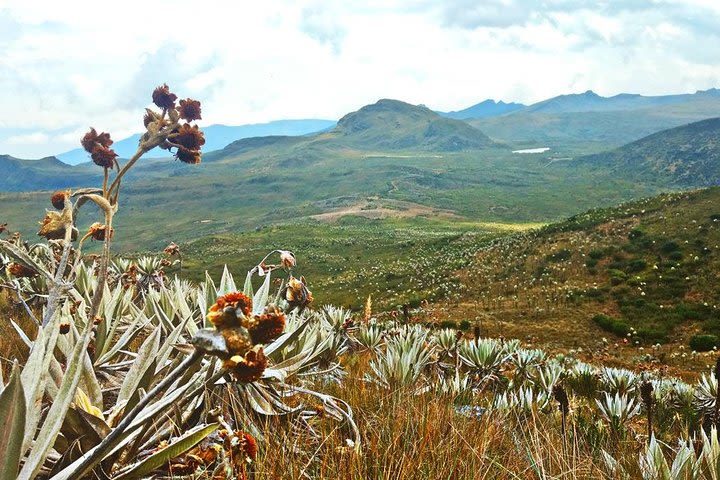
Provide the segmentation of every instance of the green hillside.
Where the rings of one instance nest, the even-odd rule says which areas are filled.
[[[504,237],[481,246],[470,265],[461,272],[463,297],[439,304],[433,311],[437,320],[475,318],[492,335],[525,338],[553,349],[580,349],[591,359],[601,357],[604,364],[630,365],[654,360],[686,370],[705,366],[701,357],[681,355],[683,349],[698,350],[720,346],[720,293],[716,287],[720,266],[720,187],[686,193],[666,194],[605,209],[595,209],[534,231]],[[658,342],[664,346],[650,348]]]
[[[443,118],[428,109],[395,101],[383,100],[344,117],[334,130],[308,137],[261,137],[239,140],[218,151],[206,153],[202,165],[192,166],[167,159],[141,160],[123,187],[124,199],[116,219],[118,247],[126,251],[160,248],[170,240],[182,242],[210,235],[241,232],[298,221],[314,223],[358,214],[378,203],[382,212],[375,221],[388,223],[388,218],[434,218],[447,222],[495,222],[510,224],[554,221],[590,208],[613,205],[629,199],[652,195],[668,188],[707,185],[681,169],[675,169],[679,177],[652,174],[638,179],[586,161],[576,163],[556,160],[574,156],[572,148],[555,148],[543,154],[513,154],[510,147],[492,142],[481,132],[460,121]],[[32,218],[41,219],[49,193],[0,193],[1,222],[30,236],[37,230]],[[57,165],[58,170],[36,169],[22,181],[23,188],[50,188],[49,180],[80,186],[97,185],[99,173],[91,170],[90,176],[71,176],[64,172],[86,172],[91,165],[64,167]],[[682,149],[684,145],[706,145],[712,135],[691,128],[683,135],[660,133],[651,141],[662,143],[664,150]]]
[[[76,167],[72,167],[60,161],[54,157],[48,157],[36,160],[27,160],[19,159],[6,155],[0,155],[0,191],[25,191],[51,189],[59,189],[94,182],[102,181],[102,173],[87,165]]]
[[[576,169],[592,168],[601,171],[647,181],[653,181],[681,187],[696,186],[710,186],[720,184],[720,118],[711,118],[654,134],[609,152],[582,157],[572,164]]]
[[[383,99],[372,105],[366,106],[341,118],[333,132],[338,141],[348,145],[365,149],[397,150],[410,149],[417,149],[435,151],[453,151],[481,149],[492,145],[492,141],[480,131],[461,121],[443,117],[423,106],[415,106],[395,100]]]

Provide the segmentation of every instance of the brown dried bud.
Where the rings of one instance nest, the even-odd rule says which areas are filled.
[[[179,104],[178,111],[180,117],[188,122],[201,119],[201,102],[189,98],[185,100],[180,100]]]
[[[84,238],[90,237],[94,240],[101,241],[105,241],[106,235],[107,225],[98,222],[94,222],[90,227]],[[114,234],[114,228],[110,227],[109,234],[110,240]]]
[[[172,256],[181,254],[180,253],[180,248],[176,243],[172,242],[164,249],[164,254]]]
[[[197,164],[201,163],[201,154],[199,150],[191,150],[184,147],[180,146],[175,154],[175,158],[185,163],[190,164]]]
[[[257,346],[247,352],[243,356],[237,355],[232,357],[224,362],[224,366],[229,369],[231,374],[236,381],[247,383],[253,382],[259,380],[266,368],[268,363],[263,351],[262,347]]]
[[[51,198],[51,202],[54,207],[59,210],[64,210],[66,200],[70,197],[70,190],[65,190],[63,191],[57,191],[52,194]]]
[[[59,327],[59,333],[65,335],[63,334],[67,334],[70,330],[70,324],[68,323],[61,323]]]
[[[113,149],[100,145],[96,145],[93,149],[91,153],[91,158],[95,164],[104,168],[113,168],[116,162],[117,154]]]
[[[301,277],[299,280],[291,275],[288,280],[288,284],[285,288],[285,298],[291,308],[291,309],[297,307],[303,308],[312,302],[313,298],[312,294],[306,286],[304,277]]]
[[[293,252],[281,250],[280,255],[281,265],[286,269],[293,269],[296,265],[296,258]]]
[[[97,132],[94,128],[91,127],[89,132],[84,135],[81,140],[81,144],[88,153],[92,153],[96,146],[101,146],[107,148],[109,148],[113,143],[109,133],[103,132],[99,134]]]
[[[280,309],[273,305],[268,305],[262,314],[254,318],[250,325],[249,332],[254,344],[266,344],[279,337],[283,333],[285,326],[286,318],[284,314]]]
[[[155,89],[152,94],[152,100],[154,104],[160,108],[165,109],[171,109],[175,107],[175,101],[177,100],[177,96],[171,92],[167,84],[163,84]]]
[[[218,329],[241,326],[241,320],[250,315],[252,308],[252,299],[241,292],[232,292],[218,298],[215,303],[211,306],[207,315],[207,319]]]
[[[186,123],[180,127],[175,136],[171,137],[172,142],[182,146],[190,150],[199,150],[205,143],[204,135],[197,125],[193,126]]]
[[[63,217],[60,213],[52,211],[47,211],[46,215],[40,224],[41,226],[37,234],[38,236],[42,236],[49,240],[57,240],[65,238],[65,221]],[[77,238],[77,229],[72,227],[71,239],[74,240]]]

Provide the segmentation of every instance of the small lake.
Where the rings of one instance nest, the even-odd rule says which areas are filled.
[[[529,154],[538,153],[542,153],[546,152],[550,150],[550,147],[538,147],[540,148],[535,148],[516,150],[512,151],[512,153]]]

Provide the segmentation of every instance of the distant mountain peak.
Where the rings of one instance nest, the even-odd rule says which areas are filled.
[[[362,148],[395,150],[410,149],[449,151],[484,148],[494,144],[485,134],[464,122],[443,117],[423,105],[414,105],[394,99],[382,99],[373,104],[367,105],[342,117],[333,131],[347,144]]]
[[[444,117],[462,120],[492,117],[498,116],[524,109],[525,105],[513,102],[507,103],[501,100],[496,102],[494,99],[487,99],[460,111],[442,112],[437,112]]]

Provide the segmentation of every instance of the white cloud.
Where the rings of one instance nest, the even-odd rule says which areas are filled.
[[[49,135],[45,133],[41,132],[37,132],[28,134],[12,136],[6,139],[6,143],[10,145],[19,145],[23,146],[30,145],[37,145],[47,143],[50,139]]]
[[[335,118],[381,98],[395,98],[444,110],[457,110],[488,98],[529,103],[560,94],[592,89],[605,96],[623,92],[651,94],[677,93],[720,86],[720,38],[716,29],[720,6],[711,0],[603,2],[552,0],[540,3],[523,0],[459,0],[440,2],[425,0],[375,0],[363,2],[271,0],[256,2],[127,1],[107,9],[95,1],[81,0],[71,2],[0,0],[0,91],[4,91],[0,129],[21,129],[21,136],[43,131],[49,137],[45,143],[23,144],[0,139],[0,152],[21,156],[42,156],[76,147],[69,135],[92,125],[112,133],[115,139],[138,128],[153,87],[166,80],[178,95],[202,100],[204,123],[244,124],[283,118]]]

